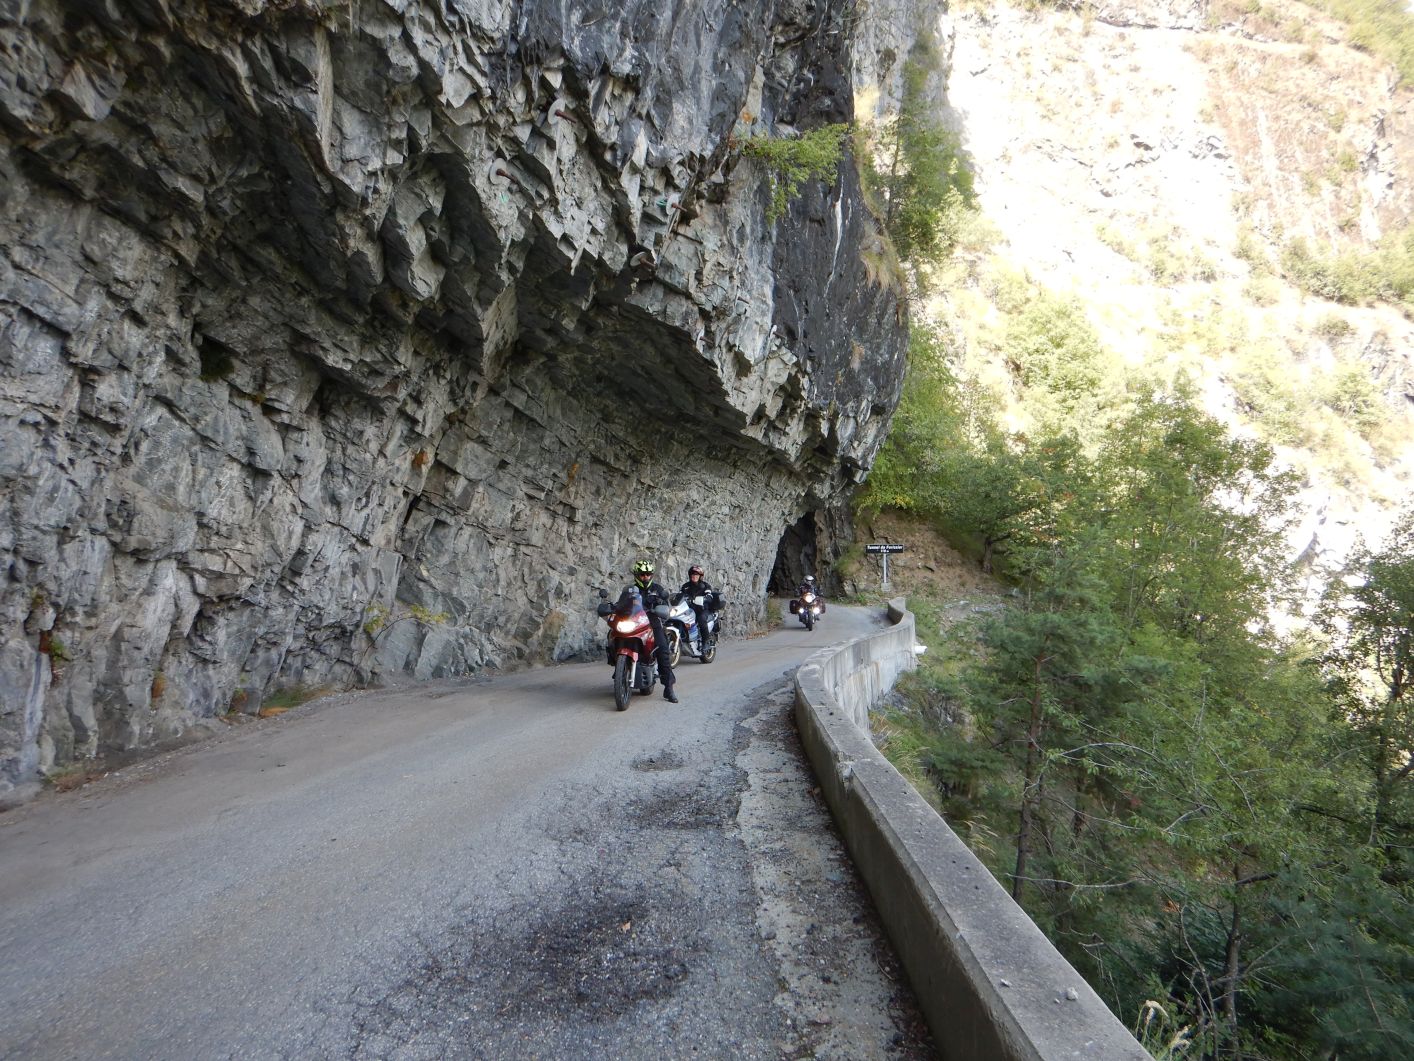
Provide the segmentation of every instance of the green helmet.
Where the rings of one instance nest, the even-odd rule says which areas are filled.
[[[652,582],[654,574],[654,565],[650,560],[640,559],[633,564],[633,578],[638,585],[645,587]]]

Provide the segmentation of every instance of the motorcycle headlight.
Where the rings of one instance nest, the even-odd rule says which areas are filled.
[[[630,619],[622,619],[615,622],[614,627],[616,631],[621,634],[629,634],[633,633],[637,630],[639,625],[637,621]]]
[[[807,603],[810,603],[814,601],[814,595],[808,592],[803,596],[803,600]]]

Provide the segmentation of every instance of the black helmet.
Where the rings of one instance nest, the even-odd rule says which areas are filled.
[[[651,560],[641,559],[633,564],[633,580],[641,587],[646,587],[652,582],[654,574],[654,566]]]
[[[697,564],[693,564],[689,570],[689,580],[694,576],[700,578],[705,578],[705,573],[703,567]]]

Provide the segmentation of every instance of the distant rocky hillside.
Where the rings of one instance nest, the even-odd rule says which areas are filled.
[[[1401,307],[1384,302],[1345,304],[1307,294],[1295,281],[1301,261],[1369,252],[1400,237],[1414,208],[1414,111],[1391,66],[1348,44],[1348,28],[1299,3],[1138,2],[1064,6],[956,5],[952,13],[948,116],[975,168],[980,204],[995,239],[966,259],[967,269],[934,312],[951,323],[974,371],[1004,390],[1012,382],[996,360],[990,291],[1011,270],[1058,296],[1074,296],[1127,373],[1170,378],[1183,371],[1197,383],[1210,409],[1239,431],[1264,436],[1305,476],[1303,525],[1292,539],[1293,555],[1330,563],[1343,556],[1360,530],[1380,534],[1414,482],[1414,326]]]

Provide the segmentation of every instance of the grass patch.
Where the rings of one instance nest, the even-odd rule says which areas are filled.
[[[264,699],[256,715],[261,718],[273,717],[287,712],[297,706],[332,692],[332,688],[326,686],[312,687],[298,685],[278,692]]]
[[[44,785],[58,792],[70,792],[82,787],[91,781],[98,780],[105,772],[92,764],[73,764],[47,774],[44,778]]]

